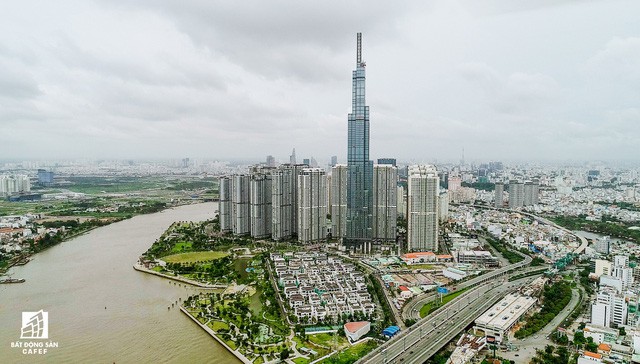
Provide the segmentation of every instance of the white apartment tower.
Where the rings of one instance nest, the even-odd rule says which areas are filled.
[[[347,197],[347,177],[348,169],[346,164],[337,164],[332,168],[331,177],[330,209],[332,229],[332,237],[340,239],[344,238],[346,233]]]
[[[232,214],[232,177],[224,176],[219,179],[219,212],[220,230],[223,232],[229,232],[233,231]]]
[[[501,182],[496,182],[495,185],[495,202],[494,206],[497,208],[502,208],[504,202],[503,198],[504,188],[504,184]]]
[[[290,238],[295,234],[296,228],[296,219],[295,221],[296,212],[297,178],[296,180],[295,166],[290,164],[280,166],[272,174],[272,238],[275,240],[281,240]]]
[[[398,177],[397,168],[392,165],[379,164],[374,166],[373,173],[373,204],[372,225],[373,229],[372,238],[385,241],[396,241],[397,209],[397,183]]]
[[[437,251],[438,247],[438,210],[439,180],[435,166],[415,165],[409,168],[408,173],[408,223],[407,242],[409,251]]]
[[[326,178],[325,171],[319,168],[304,168],[298,178],[298,240],[302,243],[308,243],[320,241],[326,238],[326,216],[328,211],[327,207],[326,190]]]
[[[524,206],[524,184],[517,181],[513,180],[509,182],[509,208],[511,209],[520,207]]]
[[[272,226],[272,175],[264,173],[256,173],[251,176],[250,185],[250,222],[251,220],[250,233],[253,238],[266,238],[271,236]]]
[[[233,225],[232,230],[234,235],[246,235],[250,234],[251,223],[250,220],[250,175],[235,175],[230,178],[232,178],[232,223]]]

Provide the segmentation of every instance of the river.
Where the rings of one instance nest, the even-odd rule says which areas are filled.
[[[32,261],[24,266],[12,268],[9,272],[13,277],[26,279],[25,283],[0,285],[0,363],[239,363],[237,359],[176,308],[168,309],[171,304],[188,296],[195,289],[177,285],[167,280],[133,270],[132,266],[137,259],[172,222],[184,220],[199,221],[212,218],[217,207],[215,202],[180,207],[148,215],[144,215],[102,227],[51,248],[34,256]],[[48,312],[49,330],[49,341],[58,343],[59,347],[49,349],[46,354],[23,354],[21,348],[12,348],[10,343],[18,341],[48,341],[20,339],[22,312],[35,312],[41,309]]]

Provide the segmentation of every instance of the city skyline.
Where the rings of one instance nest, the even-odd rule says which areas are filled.
[[[468,156],[483,155],[486,159],[587,160],[633,159],[640,136],[635,126],[640,118],[637,100],[638,54],[640,43],[633,16],[640,5],[631,1],[556,2],[534,1],[523,5],[497,0],[478,5],[472,1],[397,4],[371,3],[364,7],[351,4],[332,5],[258,4],[241,9],[234,5],[185,3],[176,8],[172,4],[144,2],[135,3],[40,4],[34,13],[28,2],[9,4],[0,16],[3,36],[0,51],[0,124],[11,132],[0,135],[1,154],[6,158],[77,158],[163,158],[186,155],[198,158],[256,158],[270,154],[282,159],[296,146],[300,155],[346,157],[343,116],[348,110],[346,86],[352,52],[352,34],[360,30],[368,35],[368,54],[377,61],[370,72],[369,97],[375,126],[371,131],[371,158],[391,156],[401,159],[457,160],[463,147]],[[349,15],[357,11],[362,15],[355,20]]]

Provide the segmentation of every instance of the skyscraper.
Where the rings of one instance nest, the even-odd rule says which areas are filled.
[[[439,180],[435,166],[429,166],[417,165],[409,167],[408,188],[408,223],[407,242],[409,251],[437,251],[438,247],[438,210]]]
[[[290,156],[290,163],[291,165],[295,165],[297,163],[296,158],[295,148],[294,148],[291,155]]]
[[[233,226],[232,229],[234,235],[246,235],[250,234],[250,185],[250,175],[234,175],[232,178],[232,204],[231,202],[232,210],[232,222]]]
[[[494,206],[497,208],[502,208],[503,206],[503,198],[504,186],[502,182],[496,182],[495,185],[495,202]]]
[[[252,237],[257,238],[271,237],[272,227],[272,176],[267,173],[256,173],[251,176],[250,185],[250,232]]]
[[[346,242],[354,242],[370,240],[372,236],[372,204],[373,163],[369,158],[369,108],[365,103],[365,64],[362,60],[361,33],[357,33],[357,49],[356,68],[352,74],[352,111],[348,116],[348,144],[347,163],[348,167],[347,184],[347,210],[346,233],[345,238]]]
[[[298,178],[298,240],[303,243],[315,242],[326,238],[327,233],[326,226],[327,205],[326,196],[326,178],[325,171],[319,168],[304,168]]]
[[[298,198],[297,189],[297,179],[301,172],[307,166],[301,165],[284,164],[280,166],[272,173],[272,239],[279,240],[290,238],[296,234],[297,230],[297,218],[298,214],[297,205]]]
[[[509,208],[513,209],[514,208],[522,207],[524,204],[524,183],[514,180],[510,180],[509,183]]]
[[[222,232],[229,232],[233,230],[232,217],[232,177],[226,176],[220,177],[219,190],[219,212],[220,228]]]
[[[396,241],[397,211],[397,168],[390,164],[374,165],[373,192],[373,222],[372,226],[373,230],[373,238],[385,241]]]
[[[342,164],[337,164],[332,168],[331,179],[331,197],[330,210],[332,225],[332,238],[341,238],[345,237],[346,223],[347,177],[347,166]]]

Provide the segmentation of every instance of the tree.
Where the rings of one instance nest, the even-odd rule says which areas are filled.
[[[286,347],[280,354],[280,359],[283,360],[287,359],[289,357],[289,353],[290,354],[288,349]]]

